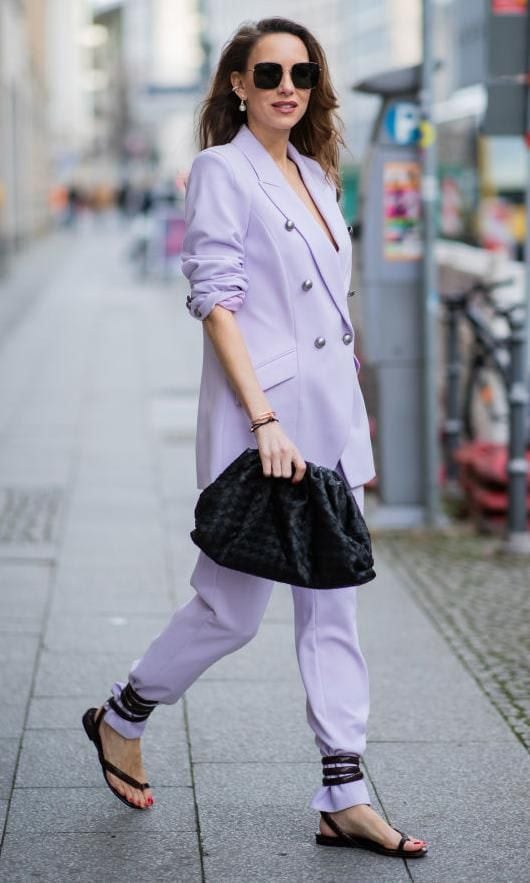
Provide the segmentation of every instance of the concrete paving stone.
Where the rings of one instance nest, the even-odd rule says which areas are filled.
[[[75,697],[56,696],[52,697],[36,697],[31,699],[30,703],[26,730],[78,730],[80,719],[88,707],[96,707],[96,702],[100,703],[110,695],[110,687],[105,694],[100,689],[100,696],[95,699],[93,695],[85,693]]]
[[[313,735],[305,719],[305,694],[301,684],[276,682],[272,691],[266,682],[227,682],[221,691],[215,682],[203,680],[194,684],[187,693],[188,714],[191,726],[194,761],[226,761],[236,749],[239,760],[275,761],[280,757],[294,761],[304,759],[320,758],[313,741]]]
[[[17,787],[36,787],[40,788],[55,787],[60,781],[65,788],[101,785],[102,775],[94,745],[88,740],[79,720],[79,730],[29,730],[25,732],[16,782]],[[159,784],[170,786],[191,784],[186,738],[184,729],[177,711],[171,715],[172,709],[164,715],[160,713],[158,721],[151,720],[143,738],[143,756],[150,783],[155,787]]]
[[[409,652],[419,665],[411,665],[410,657],[387,632],[380,635],[386,650],[385,654],[371,646],[367,649],[368,640],[360,644],[369,667],[371,707],[368,729],[368,739],[374,741],[440,741],[449,742],[466,740],[492,742],[514,739],[507,725],[457,658],[438,645],[440,638],[427,624],[423,633],[407,634]]]
[[[526,843],[530,816],[528,797],[530,761],[523,747],[513,739],[511,745],[504,744],[501,748],[480,743],[454,743],[450,749],[439,744],[370,744],[365,754],[367,767],[376,784],[381,799],[394,824],[414,836],[425,837],[434,848],[439,840],[446,841],[449,849],[453,837],[462,838],[460,854],[465,862],[498,844],[507,855],[512,848],[517,850]],[[463,871],[453,879],[467,880]]]
[[[20,742],[20,738],[2,738],[0,741],[0,799],[9,799],[11,793],[18,755]]]
[[[136,615],[125,615],[121,613],[116,615],[83,616],[81,621],[77,614],[57,614],[49,621],[44,640],[44,645],[47,649],[55,651],[78,652],[83,655],[96,649],[103,652],[129,653],[132,659],[140,656],[158,633],[163,629],[167,621],[167,616],[156,616],[144,614]]]
[[[161,548],[132,542],[116,544],[99,542],[94,539],[83,541],[81,537],[74,542],[65,537],[61,550],[61,567],[90,566],[96,563],[100,567],[132,567],[152,573],[154,580],[156,574],[162,572],[163,560]]]
[[[43,650],[39,660],[39,664],[33,693],[34,697],[61,697],[92,696],[92,705],[109,697],[112,684],[117,680],[127,681],[128,675],[133,659],[130,654],[88,653],[84,654],[55,652]]]
[[[3,466],[0,472],[0,484],[12,486],[29,485],[36,488],[46,486],[65,486],[69,478],[70,459],[68,453],[56,446],[53,450],[49,448],[36,451],[33,447],[28,450],[18,450],[7,458],[3,458]]]
[[[148,527],[157,522],[160,512],[159,502],[153,493],[149,494],[141,491],[136,493],[133,485],[130,489],[120,488],[110,496],[105,494],[100,490],[98,492],[84,488],[81,492],[75,494],[73,507],[70,513],[71,523],[80,528],[86,525],[92,526],[100,520],[108,521],[116,529],[134,530],[144,525]]]
[[[128,487],[133,487],[147,493],[153,486],[153,477],[152,464],[147,460],[129,457],[129,452],[126,460],[123,459],[123,452],[128,444],[128,440],[116,441],[115,446],[115,451],[108,450],[97,453],[90,451],[88,438],[86,439],[79,468],[79,473],[77,477],[78,487],[82,489],[86,486],[103,493],[106,486],[111,494],[115,489],[119,492]]]
[[[126,562],[118,563],[109,561],[101,562],[96,555],[90,560],[78,561],[65,558],[69,549],[64,549],[54,583],[54,595],[65,601],[70,597],[89,599],[93,591],[130,590],[141,596],[164,594],[166,590],[167,577],[164,560],[158,561],[155,567],[151,568],[144,564],[139,567]]]
[[[41,618],[37,618],[25,617],[23,618],[0,614],[0,641],[7,634],[19,635],[23,634],[33,636],[39,636],[42,629],[42,622]]]
[[[25,666],[26,670],[33,670],[35,654],[38,648],[38,639],[32,635],[5,635],[0,642],[0,670],[4,672],[10,669],[10,665],[16,665]]]
[[[194,762],[194,773],[201,828],[205,831],[235,834],[239,829],[246,834],[261,832],[265,835],[295,840],[312,835],[318,829],[319,813],[309,807],[311,800],[320,785],[321,775],[320,763],[303,761],[285,762],[280,758],[275,762],[233,762],[234,752],[223,762]],[[372,796],[374,809],[381,812],[381,806],[375,792]]]
[[[196,834],[182,832],[177,835],[164,833],[146,833],[139,844],[138,833],[128,833],[114,834],[13,834],[6,835],[0,865],[0,880],[12,883],[26,883],[35,878],[44,883],[55,883],[59,880],[80,883],[93,883],[96,879],[109,883],[122,883],[129,880],[146,881],[154,879],[170,883],[201,883],[200,859]]]
[[[480,740],[489,741],[510,740],[512,736],[504,721],[460,662],[449,650],[444,640],[391,573],[384,563],[372,590],[359,592],[358,619],[361,649],[367,661],[370,679],[371,707],[368,729],[368,740],[427,741]]]
[[[82,716],[88,707],[96,707],[93,696],[87,694],[74,697],[47,697],[33,698],[30,703],[26,730],[77,730]],[[185,741],[183,716],[184,712],[182,703],[176,703],[170,706],[163,705],[154,710],[145,731],[146,744],[155,743],[158,738],[162,738],[164,742],[172,738],[177,732],[182,734],[183,746]],[[106,698],[110,693],[110,688],[99,702]]]
[[[6,830],[10,833],[36,833],[49,834],[76,833],[105,833],[134,832],[141,834],[152,832],[194,832],[196,828],[194,800],[191,786],[171,787],[157,786],[154,807],[144,812],[132,810],[118,800],[106,786],[102,787],[14,789]]]
[[[277,880],[331,883],[354,880],[364,883],[404,881],[409,879],[404,865],[401,861],[389,863],[381,857],[359,851],[326,849],[315,844],[314,835],[318,828],[319,814],[309,808],[311,798],[319,783],[319,765],[304,763],[229,763],[197,763],[194,768],[198,800],[206,879],[212,883],[242,883]],[[374,797],[374,807],[380,812],[380,806]]]
[[[144,522],[133,525],[127,525],[117,524],[100,516],[95,515],[93,520],[85,520],[82,524],[78,518],[68,524],[67,542],[69,547],[82,550],[89,548],[93,550],[99,558],[100,552],[103,556],[114,549],[116,560],[133,552],[137,555],[145,553],[153,557],[155,551],[162,549],[160,534],[158,528],[151,528]]]
[[[7,618],[23,621],[27,619],[32,624],[42,617],[48,596],[49,574],[49,566],[41,564],[9,563],[4,560],[0,565],[0,623],[4,624]]]
[[[91,508],[90,512],[82,513],[77,509],[73,511],[69,520],[68,535],[69,542],[101,542],[103,548],[112,543],[159,547],[161,540],[158,522],[159,514],[159,508],[125,513],[115,510],[107,511],[105,506]]]
[[[5,824],[7,816],[8,800],[4,800],[0,799],[0,841],[3,835]]]
[[[13,697],[9,697],[2,702],[2,713],[0,716],[0,738],[18,738],[22,734],[26,712],[27,696],[20,692],[19,697],[14,697],[16,701],[13,701]]]
[[[459,880],[468,883],[528,883],[530,863],[530,851],[527,846],[504,848],[501,842],[498,846],[493,842],[483,844],[480,849],[471,849],[468,841],[463,842],[457,847],[453,841],[449,840],[444,843],[438,843],[430,848],[428,855],[424,860],[409,863],[413,882],[420,883],[452,883]]]
[[[295,681],[300,678],[294,643],[293,627],[291,623],[280,623],[264,621],[261,625],[258,634],[246,645],[235,652],[224,657],[213,665],[201,676],[201,680],[215,681],[236,680],[265,681],[270,684],[279,681]]]
[[[317,846],[309,836],[295,843],[281,838],[262,840],[253,835],[246,839],[238,836],[236,831],[233,838],[237,848],[229,842],[209,847],[204,859],[205,883],[269,883],[279,881],[289,883],[377,883],[410,883],[410,879],[403,861],[390,859],[358,850],[332,849]]]
[[[69,614],[83,614],[88,613],[113,616],[136,616],[144,614],[149,615],[153,614],[170,617],[174,604],[169,595],[161,585],[158,589],[154,584],[149,590],[139,591],[137,587],[117,586],[110,583],[107,587],[101,586],[96,586],[85,592],[78,591],[70,592],[64,590],[60,592],[55,592],[50,609],[50,616]]]
[[[291,587],[286,584],[276,584],[274,588],[264,616],[264,622],[293,623],[293,608]]]
[[[17,698],[25,702],[31,685],[35,664],[35,659],[38,647],[39,635],[26,633],[4,632],[0,636],[0,701],[12,701]]]

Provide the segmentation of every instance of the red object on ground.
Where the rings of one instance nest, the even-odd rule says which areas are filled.
[[[459,479],[467,499],[471,513],[483,523],[491,523],[492,527],[504,525],[508,509],[508,475],[507,471],[508,451],[506,446],[497,444],[476,441],[462,444],[455,453],[455,460],[460,465]],[[527,498],[527,506],[530,514],[530,487]],[[526,458],[530,469],[530,452],[526,451]]]

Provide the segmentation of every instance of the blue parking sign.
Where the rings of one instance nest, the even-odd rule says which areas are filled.
[[[420,119],[418,106],[412,102],[406,102],[402,101],[392,103],[386,111],[384,122],[385,130],[394,143],[404,146],[416,143],[420,137]]]

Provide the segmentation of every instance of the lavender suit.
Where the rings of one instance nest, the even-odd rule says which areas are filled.
[[[353,354],[354,333],[346,304],[351,268],[351,243],[334,191],[317,162],[301,154],[289,141],[287,154],[296,163],[305,184],[338,245],[338,251],[283,176],[273,159],[245,124],[230,143],[202,151],[194,160],[186,193],[186,229],[182,265],[191,287],[187,303],[191,315],[202,321],[218,303],[234,311],[260,382],[284,429],[306,460],[342,470],[362,508],[364,484],[375,475],[366,411],[357,376],[359,365]],[[142,658],[134,662],[128,679],[143,699],[166,703],[176,702],[199,675],[218,659],[244,645],[256,634],[274,584],[220,567],[201,552],[191,578],[196,597],[175,612],[167,627],[154,640]],[[369,703],[368,674],[359,645],[356,624],[356,589],[311,590],[293,586],[296,652],[307,697],[307,718],[322,754],[364,754]],[[226,378],[209,339],[205,333],[196,446],[198,487],[205,487],[254,440],[248,430],[248,418]],[[371,800],[363,779],[349,783],[319,787],[310,806],[331,811]],[[106,721],[128,739],[140,736],[145,724],[125,720],[107,705]],[[121,681],[111,687],[120,708]]]

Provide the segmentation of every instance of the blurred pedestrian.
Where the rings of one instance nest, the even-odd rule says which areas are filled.
[[[301,482],[309,460],[341,471],[362,508],[364,484],[374,476],[368,422],[353,355],[353,333],[346,298],[351,269],[351,240],[337,203],[340,134],[335,113],[337,101],[322,48],[307,28],[284,19],[266,19],[255,25],[243,25],[224,49],[199,121],[202,150],[194,161],[187,186],[183,270],[192,285],[187,304],[192,316],[204,322],[204,357],[197,430],[198,487],[208,486],[253,440],[257,446],[265,477]],[[362,848],[393,856],[420,857],[428,852],[424,841],[414,841],[392,827],[373,810],[360,762],[365,746],[369,700],[367,667],[357,640],[355,588],[316,590],[293,586],[296,650],[307,699],[307,717],[321,755],[324,777],[310,805],[321,813],[318,844]],[[246,644],[256,633],[272,592],[272,582],[218,566],[201,552],[191,577],[197,595],[179,610],[130,670],[128,683],[114,682],[111,697],[99,708],[84,713],[85,729],[96,744],[108,785],[129,805],[147,809],[153,802],[141,759],[140,742],[148,717],[158,704],[173,704],[214,661]]]

